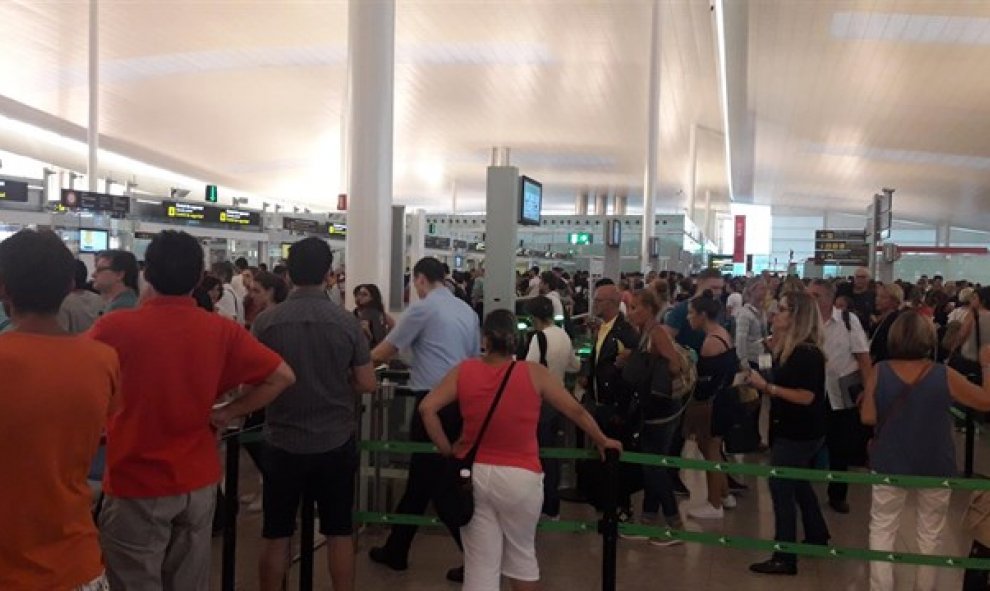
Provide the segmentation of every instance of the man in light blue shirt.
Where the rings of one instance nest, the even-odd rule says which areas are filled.
[[[478,316],[466,303],[454,296],[446,286],[444,265],[435,258],[425,257],[413,267],[413,285],[420,299],[404,312],[398,324],[371,353],[374,364],[392,359],[400,350],[409,350],[412,355],[409,387],[417,401],[410,427],[411,441],[430,442],[417,407],[429,391],[437,385],[448,372],[464,360],[479,355],[481,338]],[[436,499],[437,488],[443,481],[444,459],[434,454],[414,454],[411,459],[406,490],[396,509],[396,513],[423,515],[430,501]],[[370,558],[395,570],[405,570],[408,566],[408,553],[417,528],[413,526],[394,525],[385,546],[371,549]],[[444,429],[451,442],[459,438],[462,424],[459,408],[456,403],[442,409],[440,416]],[[463,568],[456,568],[446,574],[451,581],[463,581]],[[456,543],[461,546],[459,528],[448,527]]]

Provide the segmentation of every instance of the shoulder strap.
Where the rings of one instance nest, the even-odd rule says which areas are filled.
[[[718,335],[711,335],[712,337],[717,339],[724,344],[727,350],[728,350],[732,348],[732,344],[731,346],[725,339]]]
[[[483,437],[488,428],[494,413],[501,399],[515,365],[516,361],[512,361],[507,369],[504,377],[497,391],[494,399],[489,409],[475,442],[464,459],[469,463],[473,465]]]
[[[540,354],[540,364],[548,368],[548,362],[547,358],[548,350],[548,340],[546,334],[542,330],[536,331],[536,336]]]
[[[897,397],[891,405],[891,410],[882,422],[878,420],[875,431],[875,438],[879,438],[883,426],[903,407],[907,400],[908,396],[914,389],[932,370],[936,364],[930,364],[927,368],[921,371],[911,383],[904,383],[902,388]],[[898,379],[900,378],[891,366],[887,362],[884,366],[888,372]]]

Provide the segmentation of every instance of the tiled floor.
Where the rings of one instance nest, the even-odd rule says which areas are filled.
[[[798,577],[769,577],[750,574],[746,566],[767,556],[757,553],[693,545],[658,548],[643,542],[620,540],[618,563],[618,589],[622,591],[654,590],[675,591],[815,590],[846,591],[868,590],[868,567],[862,562],[801,559]],[[445,581],[444,571],[460,564],[460,555],[450,538],[439,530],[422,530],[414,543],[408,572],[397,573],[370,562],[366,551],[384,540],[385,531],[372,527],[360,534],[357,561],[359,591],[415,591],[455,589],[459,586]],[[590,590],[601,589],[601,540],[596,534],[539,533],[537,545],[545,591]],[[700,524],[688,521],[688,527],[770,539],[773,535],[773,516],[766,480],[748,480],[751,490],[739,499],[739,508],[727,513],[723,523]],[[854,512],[844,516],[824,509],[835,545],[866,548],[870,489],[854,485],[849,498]],[[237,589],[257,590],[256,570],[260,531],[260,514],[241,514],[239,536]],[[971,543],[960,528],[961,515],[969,496],[965,492],[954,495],[942,553],[965,556]],[[897,550],[916,551],[913,537],[913,501],[909,501]],[[683,475],[693,494],[691,499],[682,501],[681,511],[704,497],[704,477],[693,472]],[[941,569],[937,590],[961,589],[962,570]],[[591,507],[565,503],[563,519],[592,520],[596,517]],[[316,589],[330,590],[325,564],[325,551],[317,553]],[[897,589],[912,589],[915,569],[896,566]],[[214,545],[214,589],[219,589],[220,539]],[[978,467],[990,473],[990,452],[978,453]],[[243,489],[256,490],[257,478],[249,474],[242,479]],[[295,568],[288,589],[298,588]],[[689,445],[686,455],[696,455],[696,450]],[[984,442],[978,442],[978,450],[986,450]],[[246,458],[242,466],[251,465]]]

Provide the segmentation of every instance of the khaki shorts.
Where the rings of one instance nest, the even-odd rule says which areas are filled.
[[[697,443],[711,438],[712,434],[712,421],[713,399],[700,402],[693,400],[689,402],[684,414],[683,425],[683,435],[685,439],[694,439]]]

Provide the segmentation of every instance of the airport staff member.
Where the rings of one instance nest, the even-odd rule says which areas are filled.
[[[413,285],[420,299],[405,311],[398,324],[371,353],[373,362],[377,364],[393,358],[401,350],[410,349],[413,358],[409,386],[418,403],[412,416],[410,435],[411,441],[430,442],[417,408],[420,402],[442,379],[453,368],[465,359],[480,355],[481,337],[477,314],[465,303],[454,296],[446,286],[444,265],[435,258],[427,257],[417,262],[413,269]],[[411,461],[406,490],[396,509],[396,513],[422,515],[435,495],[436,484],[442,480],[443,458],[433,454],[414,454]],[[406,570],[409,550],[417,528],[409,525],[394,525],[385,546],[371,549],[370,556],[372,560],[398,570]],[[462,424],[458,406],[453,404],[441,410],[440,417],[447,437],[453,441],[459,438]],[[449,580],[460,581],[463,577],[463,569],[453,569],[446,575]],[[449,528],[456,543],[461,546],[459,528]]]

